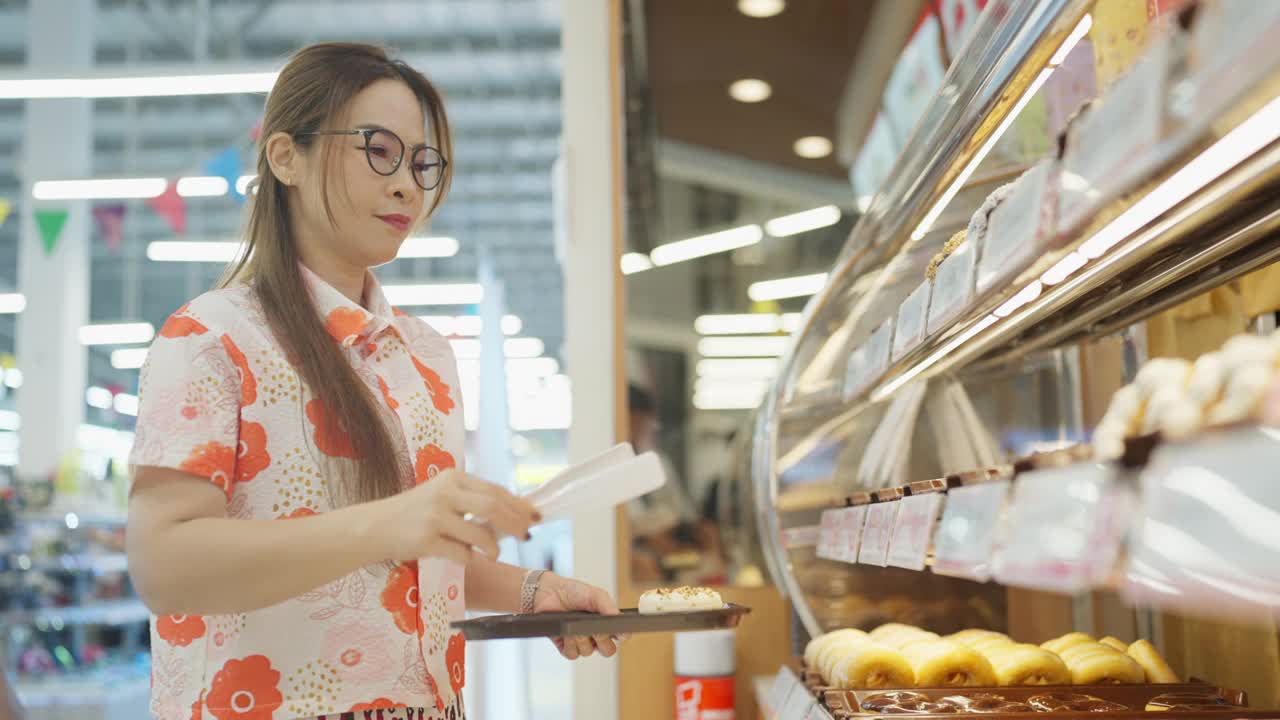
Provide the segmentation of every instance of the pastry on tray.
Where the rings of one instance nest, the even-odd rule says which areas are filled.
[[[709,588],[684,586],[673,589],[660,589],[648,590],[641,595],[638,608],[641,614],[655,614],[720,609],[726,607],[718,592]]]

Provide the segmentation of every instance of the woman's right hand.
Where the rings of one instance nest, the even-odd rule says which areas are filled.
[[[530,526],[542,520],[532,504],[494,484],[457,470],[446,470],[424,483],[380,502],[376,532],[385,538],[388,559],[395,562],[406,562],[425,557],[440,557],[462,564],[469,563],[474,548],[492,558],[498,557],[498,537],[507,535],[527,540]]]

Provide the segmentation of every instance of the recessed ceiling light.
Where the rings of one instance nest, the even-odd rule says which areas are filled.
[[[758,103],[766,100],[771,96],[772,90],[770,84],[760,79],[749,78],[736,81],[729,86],[729,93],[732,98],[742,103]]]
[[[785,8],[785,0],[739,0],[738,5],[739,11],[748,16],[758,18],[766,18],[774,16],[782,12]]]
[[[831,140],[825,137],[819,136],[809,136],[798,139],[794,145],[794,152],[799,156],[806,159],[819,159],[829,156],[833,150],[833,146]]]

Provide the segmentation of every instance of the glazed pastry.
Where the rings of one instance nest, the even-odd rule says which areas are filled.
[[[978,642],[996,639],[1000,639],[1007,643],[1013,643],[1012,639],[1008,636],[1002,633],[988,630],[976,629],[968,629],[946,636],[945,639],[972,647]]]
[[[1058,653],[1071,672],[1072,684],[1080,685],[1124,683],[1142,683],[1146,676],[1141,666],[1129,656],[1101,643],[1093,642],[1085,642],[1070,647]]]
[[[1218,695],[1210,693],[1166,693],[1149,700],[1145,707],[1146,712],[1176,710],[1221,710],[1231,705],[1225,699]]]
[[[996,676],[990,662],[981,654],[969,647],[945,640],[919,642],[907,645],[901,652],[915,673],[917,687],[960,687],[991,686],[995,684]]]
[[[952,706],[926,700],[913,700],[886,706],[879,711],[882,714],[925,714],[930,715],[955,713],[956,709]]]
[[[1064,692],[1055,692],[1036,695],[1028,699],[1028,704],[1037,712],[1059,712],[1068,711],[1072,706],[1082,703],[1101,701],[1101,699],[1093,696],[1078,693]]]
[[[867,689],[911,687],[915,685],[915,675],[910,665],[901,653],[880,643],[869,640],[852,640],[838,646],[839,650],[829,664],[830,672],[826,675],[832,685],[841,689]]]
[[[895,691],[876,694],[868,697],[861,704],[861,709],[871,712],[881,712],[884,708],[906,702],[923,701],[928,699],[924,694],[908,691]]]
[[[1060,655],[1069,648],[1084,643],[1091,643],[1095,641],[1093,637],[1083,632],[1073,632],[1055,639],[1042,643],[1040,647],[1044,649]]]
[[[900,650],[912,644],[924,642],[932,642],[940,639],[938,635],[913,626],[899,623],[890,623],[879,626],[870,633],[871,639]]]
[[[1127,648],[1126,654],[1140,665],[1144,672],[1146,681],[1152,683],[1176,683],[1180,681],[1178,677],[1151,643],[1146,640],[1138,640]]]
[[[1002,686],[1047,685],[1064,685],[1071,684],[1072,675],[1067,666],[1058,655],[1031,644],[1010,644],[984,650],[982,654],[989,660],[995,672],[998,684]]]
[[[1126,652],[1129,646],[1115,637],[1109,636],[1102,638],[1099,642],[1102,644],[1113,648],[1120,652]]]
[[[821,635],[811,640],[806,646],[804,652],[804,662],[807,667],[817,669],[817,654],[826,646],[843,638],[857,637],[855,638],[867,638],[866,632],[855,629],[841,629]]]
[[[686,586],[674,589],[656,589],[647,591],[642,594],[639,601],[639,614],[654,614],[676,612],[684,612],[724,608],[724,603],[719,593],[712,589],[703,587],[695,588]]]

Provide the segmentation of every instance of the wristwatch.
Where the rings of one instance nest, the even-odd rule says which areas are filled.
[[[521,605],[520,614],[531,614],[534,610],[534,603],[540,580],[543,575],[546,571],[540,569],[531,570],[526,574],[522,583],[521,592]]]

